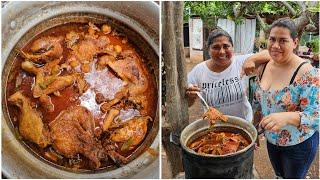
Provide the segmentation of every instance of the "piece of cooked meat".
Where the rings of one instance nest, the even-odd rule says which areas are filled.
[[[57,59],[47,63],[42,67],[38,69],[34,64],[29,61],[23,61],[21,65],[22,69],[30,73],[36,74],[36,78],[35,83],[33,89],[33,95],[35,98],[39,98],[43,95],[48,95],[52,93],[63,89],[68,86],[72,85],[76,79],[76,76],[69,75],[63,76],[58,76],[56,71],[55,73],[54,69],[55,69],[59,71],[59,64],[61,60]]]
[[[202,146],[206,143],[205,139],[200,139],[200,140],[192,142],[189,146],[189,148],[194,149],[192,150],[196,151]]]
[[[75,80],[75,77],[72,75],[66,75],[64,76],[60,76],[56,77],[55,81],[54,81],[45,88],[42,92],[42,94],[48,95],[49,94],[53,93],[53,92],[61,90],[73,84]]]
[[[215,123],[215,121],[220,120],[225,121],[223,122],[227,122],[228,118],[227,116],[226,116],[222,113],[216,109],[212,107],[210,107],[206,113],[204,113],[202,117],[204,118],[202,119],[208,119],[211,125],[214,125]]]
[[[40,96],[39,100],[41,104],[41,106],[47,110],[49,112],[53,112],[54,110],[54,106],[51,100],[50,96],[46,95],[45,96],[44,94]]]
[[[84,75],[80,73],[78,73],[74,74],[74,76],[76,81],[76,85],[78,89],[80,95],[81,95],[88,90],[89,86],[85,79],[84,80]]]
[[[147,115],[147,107],[149,106],[149,102],[146,96],[145,96],[147,91],[150,86],[150,85],[146,76],[147,72],[146,71],[143,67],[138,60],[139,59],[131,50],[127,50],[122,52],[120,55],[123,58],[119,60],[114,60],[110,57],[106,63],[120,78],[128,83],[129,87],[129,95],[128,99],[133,102],[138,106],[140,107],[138,111],[141,111],[143,115]]]
[[[31,101],[26,97],[19,91],[9,97],[8,101],[19,107],[21,111],[21,114],[19,120],[19,131],[22,137],[33,142],[37,144],[41,147],[43,148],[47,146],[50,142],[47,129],[45,128],[43,123],[39,112],[34,109],[31,105]]]
[[[102,70],[107,66],[107,62],[110,61],[114,61],[116,60],[114,56],[108,55],[104,55],[100,57],[99,58],[96,64],[96,69],[98,70]]]
[[[60,153],[69,158],[75,157],[77,153],[78,154],[82,154],[94,163],[97,169],[100,165],[99,155],[102,148],[101,143],[97,142],[94,137],[94,120],[92,115],[89,110],[81,106],[72,106],[67,109],[61,112],[56,118],[56,119],[49,124],[51,134],[53,142],[53,146],[56,151]]]
[[[66,42],[68,48],[70,48],[75,44],[76,44],[79,39],[80,39],[81,35],[81,33],[73,32],[75,31],[70,31],[70,32],[66,34],[65,42]]]
[[[93,61],[93,57],[95,56],[99,49],[98,48],[95,43],[95,39],[87,39],[81,41],[72,47],[72,55],[74,55],[78,61],[82,63],[86,62],[90,62]]]
[[[110,137],[111,140],[115,142],[120,142],[127,143],[127,150],[131,150],[143,140],[147,132],[147,124],[148,122],[151,118],[147,116],[144,116],[140,117],[135,117],[124,124],[122,128],[117,129],[114,131],[112,133]]]
[[[21,63],[21,68],[26,71],[35,75],[36,75],[41,72],[45,74],[45,75],[49,75],[56,74],[52,71],[58,66],[61,61],[61,59],[56,59],[47,63],[42,67],[36,67],[33,63],[29,61],[25,61]]]
[[[104,153],[103,153],[105,157],[110,157],[112,161],[116,163],[118,165],[120,165],[128,163],[128,159],[117,152],[116,153],[116,149],[118,149],[117,145],[113,142],[109,140],[105,140],[103,143]]]
[[[115,94],[114,99],[111,100],[102,104],[100,108],[102,112],[106,113],[112,106],[120,102],[123,98],[127,97],[129,89],[128,90],[128,86],[124,86]]]
[[[148,109],[145,107],[148,107],[149,102],[147,98],[144,94],[140,94],[136,95],[130,95],[128,98],[128,100],[135,104],[136,108],[139,110],[142,115],[147,115],[148,113]]]
[[[97,26],[93,25],[95,24],[91,22],[87,23],[89,24],[88,33],[89,35],[95,37],[95,33],[100,31],[100,30]]]
[[[96,39],[91,37],[87,37],[83,40],[79,41],[77,44],[73,45],[71,49],[72,49],[71,56],[72,56],[78,61],[82,64],[84,63],[88,63],[93,61],[93,57],[101,53],[108,53],[108,52],[114,54],[112,51],[109,52],[106,48],[110,41],[107,37],[103,36],[100,37]]]
[[[240,144],[240,142],[238,141],[228,141],[224,143],[223,142],[222,148],[223,154],[235,153],[237,151]]]
[[[35,75],[38,73],[39,73],[40,69],[40,68],[35,67],[35,66],[32,62],[28,61],[25,61],[21,63],[21,68],[26,71]]]
[[[95,99],[98,105],[99,104],[100,104],[107,101],[109,100],[103,96],[105,95],[101,94],[103,93],[98,92],[96,92],[96,96]]]
[[[103,131],[107,131],[108,129],[112,123],[115,117],[119,115],[120,111],[117,109],[110,109],[104,121],[103,126]]]
[[[43,84],[44,82],[44,76],[45,76],[44,72],[42,68],[37,68],[32,62],[28,61],[24,61],[23,63],[22,61],[21,68],[24,70],[35,75],[36,75],[35,83],[32,90],[33,90],[33,96],[36,97],[40,97],[41,95],[42,90],[40,86],[40,84]]]
[[[60,73],[60,65],[59,65],[62,59],[57,59],[53,60],[49,62],[48,62],[41,68],[47,76],[48,75],[56,75]]]
[[[138,61],[137,62],[138,58],[132,51],[127,50],[119,55],[123,56],[123,59],[116,60],[111,58],[109,58],[106,62],[109,67],[114,71],[116,72],[119,77],[124,80],[133,83],[138,83],[138,81],[143,80],[144,77],[142,73],[141,75],[142,69],[142,68]]]
[[[108,34],[111,33],[112,29],[111,28],[108,24],[104,24],[101,29],[104,34]]]
[[[117,151],[111,150],[113,151],[107,151],[107,155],[112,159],[112,161],[118,164],[126,164],[128,163],[128,159],[116,152]]]
[[[60,36],[59,37],[47,36],[48,37],[43,37],[33,42],[30,49],[31,49],[31,53],[28,53],[21,51],[21,55],[25,58],[31,61],[39,63],[48,62],[54,59],[60,58],[62,56],[63,50],[61,43],[62,42],[64,38]]]
[[[71,85],[73,85],[76,79],[75,76],[71,75],[59,76],[53,76],[43,77],[42,73],[38,73],[36,77],[36,81],[35,85],[33,89],[33,96],[34,98],[38,98],[42,96],[43,95],[48,95],[52,93],[56,92],[65,88]]]

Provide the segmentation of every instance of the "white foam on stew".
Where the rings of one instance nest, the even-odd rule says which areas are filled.
[[[117,118],[123,122],[127,121],[131,119],[136,116],[140,116],[140,112],[138,110],[134,109],[126,109],[128,110],[121,109],[120,112],[119,116]]]
[[[93,62],[91,68],[91,72],[85,74],[85,79],[90,86],[90,88],[95,90],[97,92],[101,93],[105,98],[109,99],[113,99],[115,94],[126,84],[125,82],[115,76],[106,68],[101,71],[97,71],[95,68],[95,62]]]
[[[85,107],[92,113],[94,117],[100,116],[102,112],[100,110],[100,105],[96,103],[95,97],[95,93],[92,89],[88,89],[85,93],[82,94],[82,96],[80,96],[81,106]]]

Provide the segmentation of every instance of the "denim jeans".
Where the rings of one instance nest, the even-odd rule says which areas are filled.
[[[298,179],[304,179],[313,160],[316,154],[319,144],[319,133],[317,130],[312,136],[303,142],[299,144],[292,146],[283,147],[274,145],[268,142],[267,143],[267,147],[270,160],[277,177],[278,176],[283,178]]]

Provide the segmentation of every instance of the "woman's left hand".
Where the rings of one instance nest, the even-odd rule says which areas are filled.
[[[254,75],[256,70],[256,66],[254,62],[249,60],[246,60],[243,65],[242,68],[242,70],[240,76],[241,78],[246,75],[247,76]]]
[[[262,119],[259,125],[266,130],[273,132],[277,132],[280,131],[281,128],[287,125],[291,125],[297,127],[300,125],[300,116],[298,112],[281,112],[279,113],[272,113]]]

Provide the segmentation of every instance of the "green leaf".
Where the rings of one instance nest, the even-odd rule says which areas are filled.
[[[309,7],[308,9],[309,11],[314,13],[319,12],[320,12],[320,7]]]
[[[40,88],[44,90],[45,88],[46,90],[47,86],[43,81],[43,83],[39,83]]]
[[[319,37],[314,39],[313,39],[311,43],[312,45],[312,51],[314,54],[318,54],[319,52],[319,44],[320,46],[319,41],[320,41]]]
[[[121,151],[125,151],[129,150],[129,149],[133,143],[133,137],[130,138],[130,139],[123,143],[122,148],[121,146]]]

